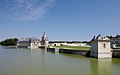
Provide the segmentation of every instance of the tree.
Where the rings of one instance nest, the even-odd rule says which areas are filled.
[[[120,34],[119,36],[117,33],[116,38],[119,38],[120,36]]]
[[[0,43],[1,45],[6,46],[15,46],[18,40],[17,38],[9,38],[11,39],[7,39],[1,42]]]

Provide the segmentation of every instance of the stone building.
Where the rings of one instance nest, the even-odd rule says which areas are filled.
[[[22,38],[20,39],[19,39],[17,43],[17,47],[30,48],[32,49],[37,48],[40,46],[41,46],[40,39],[32,38]]]
[[[42,47],[48,47],[49,43],[47,35],[45,33],[45,31],[41,39],[42,40],[35,38],[23,38],[19,39],[17,43],[17,47],[31,48],[32,49]]]
[[[99,35],[96,37],[95,35],[91,41],[91,51],[90,56],[98,58],[111,58],[112,56],[110,43],[110,39],[106,37],[104,37],[100,35]]]
[[[115,35],[117,36],[107,36],[111,41],[111,47],[114,48],[120,48],[120,35]]]
[[[68,43],[64,42],[64,43],[53,42],[48,44],[51,46],[88,46],[87,43]],[[90,46],[89,45],[89,47],[90,47]]]

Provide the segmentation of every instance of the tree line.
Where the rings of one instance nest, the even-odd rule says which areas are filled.
[[[8,39],[3,40],[5,41],[0,42],[0,45],[7,46],[15,46],[17,43],[18,39],[16,38],[12,38]]]
[[[115,36],[105,36],[108,37],[110,39],[115,39],[120,38],[120,35],[118,34]]]

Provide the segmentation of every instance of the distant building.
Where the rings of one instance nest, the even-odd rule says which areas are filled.
[[[42,40],[35,38],[23,38],[19,39],[17,43],[17,47],[30,48],[32,49],[42,47],[48,47],[49,42],[48,39],[47,35],[44,33],[41,39]]]
[[[108,37],[104,37],[100,35],[99,35],[96,37],[95,35],[91,41],[91,51],[90,56],[98,58],[111,58],[112,56],[110,43],[110,39]]]
[[[20,39],[19,39],[17,43],[17,47],[30,48],[32,49],[37,48],[40,46],[41,46],[40,39],[32,38],[22,38]]]
[[[49,42],[49,45],[52,46],[86,46],[90,47],[91,46],[86,43],[79,42],[75,43],[77,42],[66,41],[68,42],[64,41],[52,41],[54,42]]]
[[[111,47],[114,48],[120,48],[120,35],[115,35],[117,36],[112,37],[114,36],[107,36],[111,41]]]

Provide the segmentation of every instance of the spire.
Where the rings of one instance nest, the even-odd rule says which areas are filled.
[[[47,42],[48,38],[47,36],[44,31],[42,38],[42,40],[46,40]]]
[[[94,36],[91,41],[94,41],[96,38],[96,36]]]
[[[43,36],[43,38],[47,37],[44,31]]]
[[[44,37],[45,33],[45,31],[43,34]]]
[[[100,39],[98,38],[102,37],[100,33],[96,38],[96,39]]]

